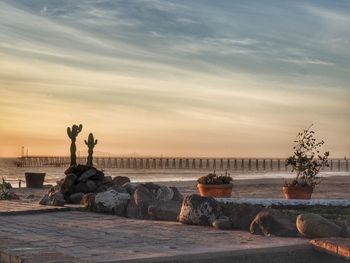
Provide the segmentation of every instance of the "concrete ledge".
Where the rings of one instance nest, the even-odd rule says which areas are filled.
[[[319,253],[313,249],[308,245],[295,245],[291,246],[285,246],[269,248],[249,249],[231,251],[215,252],[197,254],[173,256],[168,257],[148,258],[113,261],[108,263],[182,263],[213,263],[211,262],[220,263],[268,263],[308,263],[312,262],[323,263],[345,263],[347,261],[327,255]]]
[[[272,206],[278,207],[301,206],[321,206],[342,207],[350,207],[350,199],[312,199],[308,200],[290,199],[286,199],[254,198],[216,198],[219,202],[231,204],[247,204],[251,205]]]
[[[79,205],[53,206],[48,206],[36,204],[30,204],[23,202],[22,202],[1,201],[0,204],[0,216],[17,215],[37,214],[42,213],[56,212],[71,211],[84,211],[86,210],[83,206]]]

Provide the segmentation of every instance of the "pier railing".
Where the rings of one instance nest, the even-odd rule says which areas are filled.
[[[201,158],[177,157],[96,157],[94,160],[94,165],[99,168],[137,169],[185,169],[216,170],[220,171],[229,170],[253,170],[257,171],[276,170],[287,170],[285,163],[286,159],[282,158],[215,158],[205,157]],[[70,157],[34,157],[21,157],[16,161],[16,165],[20,167],[61,167],[68,166],[70,162]],[[346,159],[331,159],[329,162],[329,167],[324,167],[324,170],[333,171],[349,171],[349,161]],[[78,157],[78,163],[84,163],[87,161],[85,157]]]

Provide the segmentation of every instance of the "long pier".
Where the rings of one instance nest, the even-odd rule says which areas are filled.
[[[182,169],[219,170],[252,170],[259,171],[286,170],[286,158],[230,158],[226,157],[218,158],[202,157],[204,158],[176,157],[94,157],[94,165],[99,168],[137,169]],[[70,165],[70,158],[63,156],[50,157],[36,156],[30,156],[26,157],[19,157],[15,164],[19,167],[62,167]],[[345,159],[331,159],[329,162],[329,167],[324,167],[324,170],[335,171],[349,171],[349,160]],[[77,158],[77,162],[82,164],[86,162],[86,158],[84,157]]]

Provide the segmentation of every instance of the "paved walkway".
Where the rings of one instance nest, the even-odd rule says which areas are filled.
[[[169,222],[134,220],[108,215],[87,212],[69,211],[38,214],[30,214],[17,216],[11,215],[0,215],[0,248],[9,254],[19,252],[38,251],[43,254],[66,257],[68,261],[58,261],[62,262],[74,262],[73,257],[84,261],[101,262],[116,262],[131,259],[140,259],[214,252],[242,250],[306,244],[309,240],[303,239],[253,236],[246,232],[236,231],[222,231],[207,227],[183,225],[176,222]],[[47,260],[42,262],[52,262]]]

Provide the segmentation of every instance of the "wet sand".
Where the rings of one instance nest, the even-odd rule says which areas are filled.
[[[233,190],[232,196],[235,197],[268,198],[284,198],[282,191],[284,180],[280,179],[247,179],[243,180],[235,180]],[[321,184],[316,187],[313,194],[312,198],[337,199],[350,199],[350,176],[340,176],[336,177],[330,177],[324,178]],[[12,190],[21,197],[21,201],[30,202],[36,202],[49,190],[49,186],[47,186],[43,189],[33,189],[22,188],[20,189],[16,188]],[[195,181],[175,181],[170,182],[163,182],[159,183],[169,186],[176,186],[183,195],[198,193]]]

